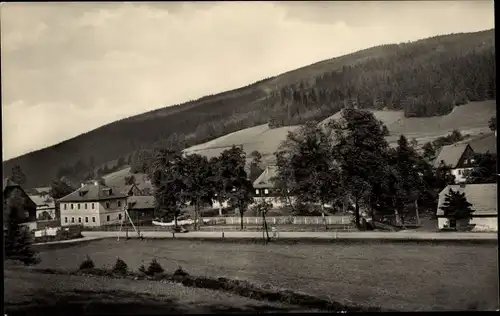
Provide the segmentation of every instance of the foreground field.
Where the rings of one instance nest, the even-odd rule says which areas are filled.
[[[260,245],[256,244],[228,243],[224,244],[176,240],[131,240],[118,242],[114,239],[106,239],[59,249],[47,250],[41,253],[42,262],[39,268],[63,268],[74,269],[89,254],[98,267],[111,267],[118,255],[133,269],[156,258],[166,270],[172,271],[180,266],[193,275],[222,276],[250,281],[261,285],[268,284],[303,292],[346,304],[357,304],[409,311],[436,310],[489,310],[498,308],[498,294],[497,245],[455,245],[379,244],[326,245],[306,244],[287,245],[279,244]]]
[[[40,274],[6,269],[4,275],[4,293],[5,311],[10,315],[25,313],[31,315],[41,314],[48,315],[110,314],[121,315],[183,313],[255,312],[264,311],[304,311],[297,307],[274,303],[258,301],[226,293],[204,289],[190,288],[175,284],[147,281],[120,280],[97,277],[92,277]]]

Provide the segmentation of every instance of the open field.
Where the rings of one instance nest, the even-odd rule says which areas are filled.
[[[10,315],[22,314],[37,315],[55,315],[108,314],[120,315],[186,313],[254,312],[269,311],[281,312],[294,311],[303,311],[305,309],[290,305],[259,301],[227,293],[204,289],[185,287],[177,284],[148,281],[136,281],[124,279],[110,279],[102,277],[91,277],[60,275],[50,275],[25,271],[16,269],[12,270],[6,269],[4,276],[4,310]]]
[[[498,307],[498,290],[497,245],[464,245],[380,244],[297,244],[293,245],[279,244],[262,245],[247,243],[213,243],[182,240],[127,240],[105,239],[58,249],[48,249],[40,253],[42,261],[38,268],[55,268],[74,269],[84,260],[86,255],[90,255],[98,267],[111,267],[118,255],[133,269],[156,258],[167,271],[173,271],[180,266],[191,274],[247,280],[261,285],[268,284],[325,298],[345,304],[356,304],[408,311],[439,310],[490,310]]]

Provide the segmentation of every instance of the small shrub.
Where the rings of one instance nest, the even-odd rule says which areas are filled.
[[[120,275],[126,275],[128,271],[128,267],[127,265],[122,259],[118,258],[112,270],[112,272]]]
[[[183,270],[181,266],[179,266],[179,268],[175,271],[173,275],[176,276],[188,276],[189,274]]]
[[[94,262],[90,259],[91,258],[87,255],[86,259],[81,263],[79,268],[80,270],[89,269],[93,269],[95,267]]]
[[[164,271],[164,270],[159,263],[158,263],[156,259],[153,259],[150,264],[147,270],[147,275],[152,275],[165,272]]]
[[[140,273],[147,274],[147,271],[144,265],[142,263],[138,270]]]

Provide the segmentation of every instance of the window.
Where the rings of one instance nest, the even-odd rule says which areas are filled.
[[[110,207],[110,203],[108,202],[106,202],[105,205],[108,210]]]
[[[265,189],[264,191],[264,195],[265,193],[266,195],[270,193],[269,192],[268,189]]]
[[[67,208],[67,204],[64,204],[64,210],[68,209]]]
[[[78,203],[77,206],[78,209],[80,209],[80,203]]]
[[[92,203],[91,206],[92,209],[94,209],[94,203]]]
[[[458,171],[458,175],[461,175],[462,174],[462,170],[460,168]]]
[[[110,221],[110,216],[108,214],[107,219],[107,221]]]
[[[92,222],[94,222],[95,224],[96,221],[95,217],[92,217]]]
[[[71,204],[71,209],[74,209],[74,204]]]
[[[256,194],[259,194],[259,190],[257,188],[256,190]]]
[[[121,201],[118,201],[117,203],[119,208],[121,205]]]
[[[85,217],[85,222],[88,223],[88,217]]]
[[[84,209],[87,209],[87,203],[84,204]]]
[[[65,223],[68,223],[68,219],[69,218],[65,217]]]
[[[80,216],[78,219],[78,223],[81,223],[82,218]]]
[[[119,220],[122,220],[122,214],[119,214],[118,217]]]
[[[71,219],[72,224],[73,223],[75,222],[75,221],[73,216]]]

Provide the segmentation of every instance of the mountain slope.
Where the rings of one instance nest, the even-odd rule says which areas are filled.
[[[494,46],[494,30],[480,32],[440,36],[405,44],[379,46],[311,65],[234,90],[178,105],[164,108],[115,122],[56,145],[12,159],[2,164],[7,174],[15,164],[19,164],[28,177],[27,187],[47,184],[53,177],[65,175],[76,180],[88,176],[90,171],[100,168],[100,174],[105,173],[100,167],[115,159],[118,165],[123,165],[129,161],[132,153],[142,147],[149,148],[156,146],[177,146],[184,148],[205,142],[230,133],[271,122],[271,127],[300,125],[309,120],[322,120],[338,112],[342,107],[349,106],[372,109],[403,110],[404,116],[413,117],[418,116],[423,117],[447,114],[457,104],[496,98]]]

